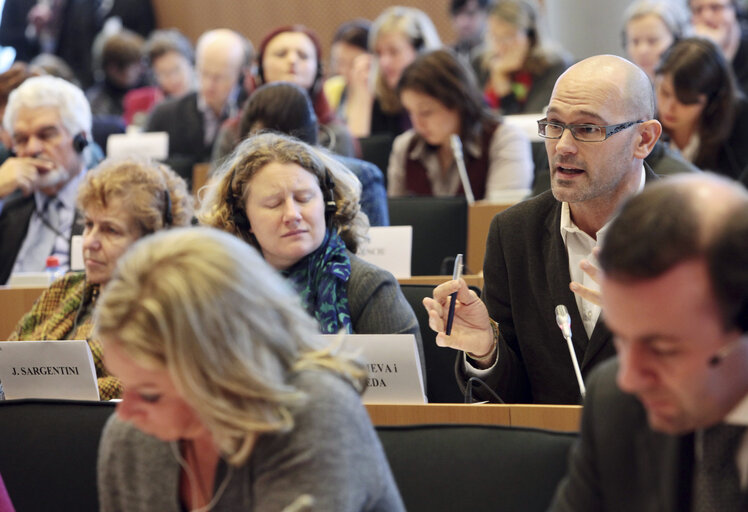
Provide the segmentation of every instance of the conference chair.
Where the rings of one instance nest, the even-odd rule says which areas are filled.
[[[467,203],[464,198],[456,197],[397,197],[388,199],[390,226],[411,225],[413,229],[411,268],[411,275],[443,275],[452,273],[451,263],[457,253],[465,254],[467,235]]]
[[[401,284],[400,287],[406,299],[414,311],[418,321],[423,344],[426,372],[426,392],[429,403],[461,403],[465,401],[457,384],[455,374],[455,360],[458,352],[450,348],[437,346],[435,341],[436,333],[428,326],[428,316],[422,302],[423,298],[432,296],[434,286],[428,285]],[[470,288],[480,296],[480,290],[474,286]]]
[[[0,470],[8,492],[17,511],[94,511],[99,509],[96,476],[97,454],[101,433],[104,425],[114,410],[114,403],[106,402],[52,400],[28,400],[0,401]]]
[[[366,137],[360,137],[358,141],[361,151],[361,159],[377,165],[383,172],[385,190],[387,186],[387,171],[389,163],[389,158],[392,148],[394,137],[390,134],[376,134]]]
[[[406,508],[410,512],[452,512],[457,511],[526,512],[545,511],[550,504],[557,485],[566,473],[568,453],[577,435],[525,428],[478,425],[420,425],[416,426],[381,426],[376,429],[383,446]]]

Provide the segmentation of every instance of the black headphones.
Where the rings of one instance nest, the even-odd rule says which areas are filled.
[[[171,198],[167,187],[164,190],[164,201],[163,224],[163,228],[168,228],[173,225],[172,204]]]
[[[238,231],[249,234],[251,230],[251,226],[244,207],[240,202],[240,198],[235,195],[230,184],[226,198],[226,202],[230,211],[230,218],[236,227]],[[335,201],[334,193],[335,183],[330,174],[329,170],[325,167],[325,176],[321,187],[325,204],[325,208],[324,213],[326,226],[330,227],[332,218],[337,211],[337,205]],[[236,173],[236,168],[232,173],[231,182],[232,184]]]
[[[84,149],[88,146],[89,143],[86,136],[82,131],[73,137],[72,145],[74,149],[78,154],[82,153]]]

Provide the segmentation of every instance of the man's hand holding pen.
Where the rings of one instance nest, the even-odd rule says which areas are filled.
[[[429,327],[437,333],[436,340],[437,345],[465,351],[471,355],[484,356],[491,355],[495,347],[494,334],[485,305],[475,292],[471,291],[464,280],[461,278],[443,283],[434,289],[433,298],[426,298],[422,301],[429,315]],[[455,291],[457,298],[451,335],[445,334],[451,296]]]

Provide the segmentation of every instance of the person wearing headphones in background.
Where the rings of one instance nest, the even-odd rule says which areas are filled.
[[[0,167],[0,198],[4,201],[0,215],[0,284],[5,284],[12,273],[44,271],[48,256],[56,256],[62,269],[69,268],[70,239],[74,230],[76,190],[84,174],[84,151],[90,139],[91,125],[91,111],[83,92],[77,87],[61,79],[46,76],[30,78],[10,94],[3,121],[4,129],[10,136],[15,156],[7,159]]]
[[[352,72],[353,79],[348,83],[348,100],[344,116],[353,135],[359,137],[367,137],[373,135],[387,135],[393,138],[410,128],[410,119],[401,104],[397,92],[397,85],[403,71],[420,53],[440,48],[442,44],[433,22],[426,13],[416,8],[400,6],[393,6],[384,10],[373,23],[369,32],[369,48],[374,55],[361,55],[355,59]]]
[[[599,258],[603,273],[601,288],[605,321],[615,335],[618,358],[604,364],[590,377],[581,427],[581,436],[571,455],[568,475],[559,487],[551,512],[599,512],[642,510],[674,511],[746,511],[746,426],[748,422],[748,192],[738,184],[711,174],[678,175],[653,185],[628,201],[610,227]]]
[[[45,291],[7,339],[12,340],[41,340],[88,339],[97,373],[100,397],[104,400],[120,397],[122,388],[119,381],[108,374],[102,363],[102,349],[99,340],[90,337],[93,327],[92,315],[100,288],[108,282],[118,260],[135,241],[153,232],[173,226],[188,226],[193,216],[193,200],[187,189],[185,181],[166,166],[138,160],[115,160],[109,159],[85,174],[78,191],[76,204],[82,215],[84,224],[83,245],[85,272],[70,273],[58,279]]]
[[[220,170],[208,189],[198,215],[201,223],[232,233],[257,248],[269,264],[288,278],[299,293],[308,312],[317,319],[322,333],[391,334],[415,334],[423,362],[419,324],[392,274],[358,258],[355,254],[369,227],[368,220],[360,209],[361,184],[354,174],[331,156],[300,141],[278,133],[261,133],[242,142]]]

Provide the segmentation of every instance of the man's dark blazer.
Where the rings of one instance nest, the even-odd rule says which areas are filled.
[[[617,358],[598,366],[590,378],[584,407],[580,437],[571,453],[567,477],[560,483],[550,510],[554,512],[616,512],[645,511],[672,512],[689,510],[694,453],[693,435],[673,436],[656,432],[648,427],[645,409],[634,396],[623,393],[616,384]]]
[[[599,318],[590,338],[586,334],[574,295],[569,288],[570,278],[568,254],[560,232],[561,203],[549,191],[523,202],[497,215],[491,223],[485,252],[483,299],[490,315],[499,325],[499,361],[483,381],[508,403],[579,404],[581,397],[567,345],[555,320],[555,306],[564,304],[571,315],[574,347],[583,377],[595,366],[615,353],[610,332]],[[456,366],[458,382],[463,389],[467,379],[460,352]],[[646,181],[658,178],[645,163]],[[489,400],[489,396],[474,387],[476,396]]]
[[[180,98],[170,99],[156,106],[148,120],[145,131],[149,132],[166,131],[169,136],[169,157],[165,162],[189,183],[191,182],[192,167],[197,163],[210,161],[212,146],[212,142],[206,145],[204,141],[204,121],[203,114],[197,107],[197,92],[192,92]]]
[[[21,247],[22,247],[35,206],[34,195],[25,197],[17,191],[6,197],[3,208],[0,214],[0,285],[6,283],[10,275]],[[82,228],[78,221],[78,215],[76,211],[70,236],[82,234]]]

